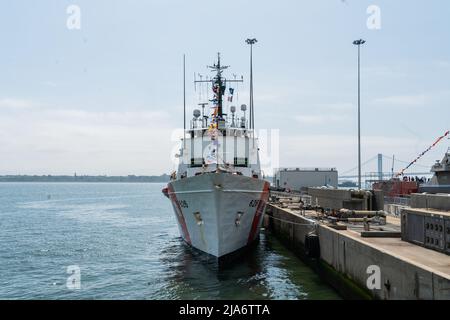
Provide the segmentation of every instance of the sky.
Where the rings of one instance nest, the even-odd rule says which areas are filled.
[[[380,153],[386,155],[383,171],[391,171],[391,157],[407,162],[414,159],[450,127],[450,2],[445,0],[424,1],[326,0],[307,1],[291,0],[268,1],[232,0],[224,1],[186,0],[68,0],[12,1],[2,0],[0,7],[0,174],[62,174],[149,175],[167,173],[175,169],[171,156],[176,145],[176,137],[183,125],[182,56],[186,54],[188,119],[200,100],[193,84],[194,73],[208,74],[206,66],[213,63],[219,51],[223,62],[230,67],[228,77],[235,74],[244,76],[244,84],[238,87],[239,103],[248,103],[249,49],[244,40],[249,37],[259,39],[254,48],[254,96],[256,128],[279,133],[279,167],[336,167],[340,173],[356,174],[357,156],[357,49],[351,42],[362,37],[366,42],[361,49],[361,137],[363,162]],[[426,171],[450,146],[447,138],[420,160],[421,167],[412,168],[409,172]],[[376,171],[376,161],[363,165],[362,173]],[[79,25],[73,22],[74,12],[67,9],[74,5],[79,9]],[[394,170],[399,170],[406,164],[396,161]],[[379,9],[379,15],[370,10],[374,6]]]

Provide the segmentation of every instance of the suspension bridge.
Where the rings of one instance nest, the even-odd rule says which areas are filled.
[[[361,174],[361,177],[366,179],[366,183],[368,178],[370,178],[369,181],[381,180],[385,177],[398,177],[403,175],[406,170],[413,166],[424,169],[425,167],[429,170],[426,172],[408,172],[407,175],[410,176],[424,176],[432,174],[429,172],[430,166],[426,166],[416,163],[421,158],[439,143],[446,137],[450,136],[450,130],[446,130],[446,132],[442,135],[437,138],[432,145],[431,145],[414,159],[415,160],[409,162],[397,159],[396,160],[394,155],[392,158],[382,154],[378,154],[361,164],[361,168],[367,165],[373,161],[378,161],[378,172],[373,172],[367,173],[364,175]],[[358,178],[358,175],[348,175],[358,169],[358,166],[343,172],[341,176],[339,180],[346,179]],[[383,158],[386,158],[392,161],[391,173],[383,173]],[[407,164],[400,172],[394,173],[394,162],[398,162],[402,163]]]
[[[390,172],[384,172],[382,168],[383,168],[383,159],[397,163],[405,164],[409,164],[411,162],[405,161],[381,154],[377,154],[361,164],[361,168],[368,167],[374,163],[378,164],[378,172],[367,172],[360,176],[365,179],[369,178],[372,180],[375,178],[381,180],[387,178],[392,178],[396,173],[392,167]],[[413,164],[418,170],[414,172],[408,172],[408,176],[424,176],[431,175],[430,169],[432,165],[428,165],[428,166],[416,163]],[[352,179],[358,178],[357,172],[358,166],[352,168],[343,172],[339,176],[339,180]]]

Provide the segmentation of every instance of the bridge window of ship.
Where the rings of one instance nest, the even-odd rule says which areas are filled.
[[[202,167],[204,162],[203,158],[191,158],[190,168],[191,167]]]
[[[239,157],[235,157],[234,160],[234,166],[237,167],[247,167],[248,165],[248,158],[244,157],[246,158]]]

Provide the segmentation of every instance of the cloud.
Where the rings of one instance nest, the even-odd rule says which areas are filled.
[[[53,87],[58,87],[58,84],[56,82],[50,81],[45,81],[41,83],[44,86],[51,87],[55,88]]]
[[[394,78],[404,78],[408,76],[406,67],[392,66],[381,65],[379,66],[363,67],[362,70],[362,74],[364,74],[370,77]]]
[[[313,107],[315,109],[320,109],[324,111],[331,111],[346,112],[351,111],[354,107],[355,106],[351,103],[347,103],[344,102],[340,103],[332,103],[318,104]]]
[[[25,109],[32,108],[37,106],[39,105],[34,102],[29,100],[13,98],[2,98],[4,99],[0,99],[0,108],[15,109]]]
[[[312,114],[306,115],[308,114],[294,116],[296,117],[293,118],[300,124],[305,125],[313,125],[326,124],[328,125],[333,124],[337,124],[345,122],[349,120],[350,116],[347,114],[331,114],[324,112],[320,114]]]
[[[15,113],[4,113],[0,118],[0,174],[10,173],[47,174],[65,174],[75,172],[90,174],[158,174],[169,171],[173,167],[170,158],[170,153],[177,142],[171,141],[171,133],[175,129],[176,124],[169,113],[164,111],[94,111],[71,109],[52,108],[44,106],[38,109],[19,108]],[[8,106],[14,105],[20,107],[33,105],[33,103],[20,103],[15,99],[13,104],[8,100]]]
[[[400,107],[417,106],[421,106],[425,104],[429,101],[429,97],[424,94],[417,95],[402,95],[390,96],[381,98],[373,99],[372,104],[383,106],[396,106]]]
[[[177,143],[173,140],[180,132],[174,133],[180,125],[180,114],[173,115],[168,111],[182,108],[148,108],[107,111],[45,106],[41,103],[24,99],[0,98],[0,106],[14,107],[15,112],[0,111],[0,174],[16,173],[39,174],[70,174],[76,171],[80,174],[158,174],[169,171],[175,168],[170,156]],[[357,136],[342,130],[354,115],[352,103],[338,102],[336,103],[313,104],[304,108],[307,113],[290,116],[282,115],[282,120],[286,125],[280,131],[280,166],[313,166],[336,167],[342,172],[355,166],[357,155]],[[412,159],[429,145],[435,137],[431,136],[406,138],[379,135],[362,137],[363,162],[380,152],[389,156],[395,154],[397,159]],[[437,147],[431,159],[424,157],[422,164],[432,163],[441,156]],[[363,168],[364,172],[376,171],[376,164],[371,164],[367,167]],[[302,125],[308,129],[302,130]]]
[[[348,121],[352,116],[352,110],[354,107],[352,103],[340,102],[334,103],[311,104],[306,108],[302,108],[302,114],[294,115],[293,118],[298,124],[305,125],[320,125],[324,124],[331,125],[339,125]]]
[[[438,68],[450,68],[450,61],[446,60],[437,60],[433,62],[433,65]]]

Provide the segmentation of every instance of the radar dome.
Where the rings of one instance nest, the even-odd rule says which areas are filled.
[[[193,111],[193,116],[196,118],[200,117],[201,113],[200,110],[196,109]]]

